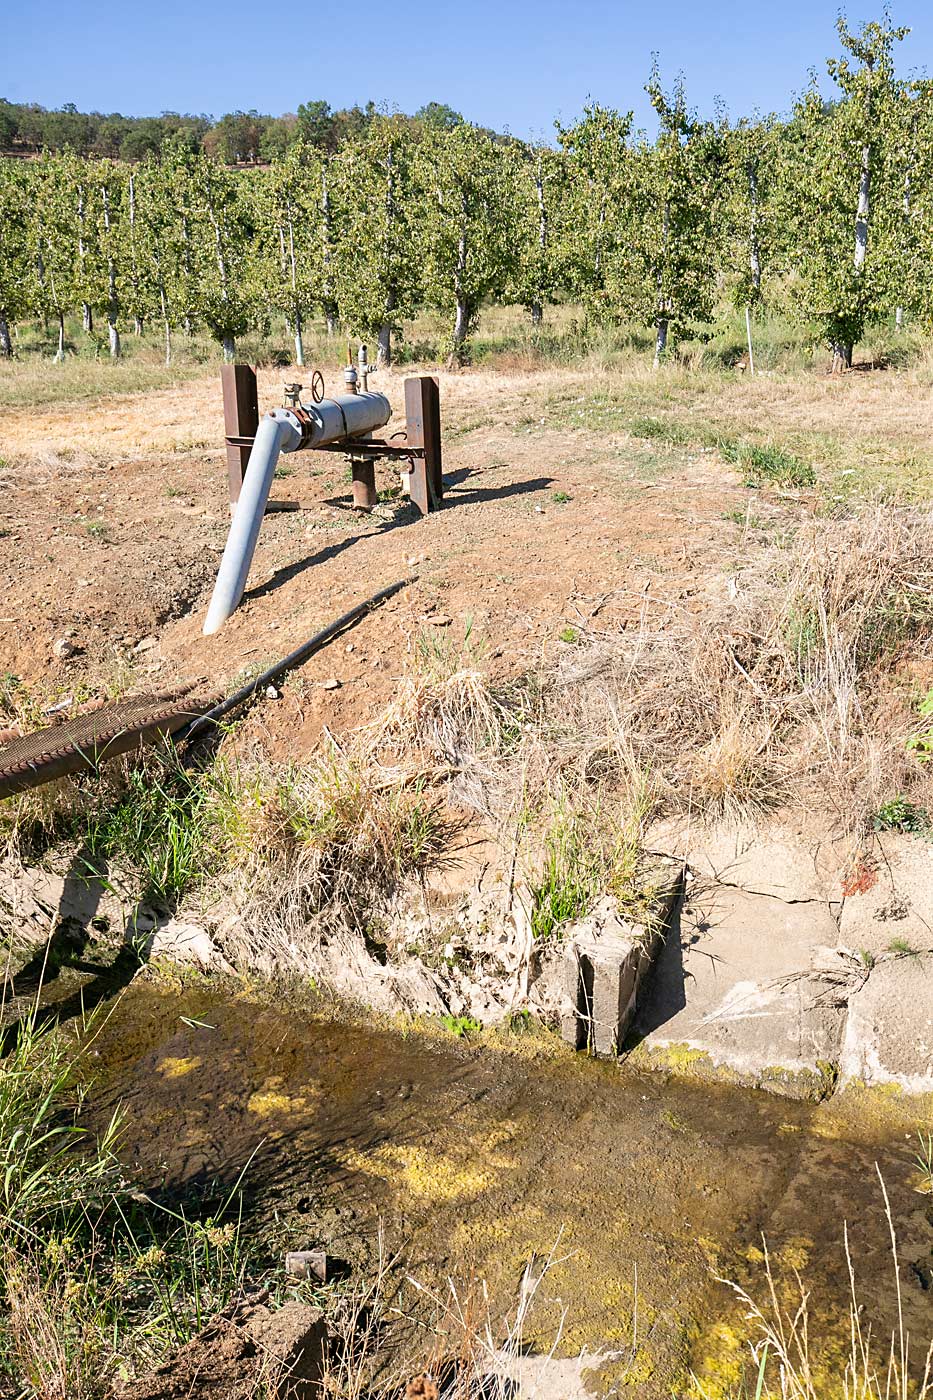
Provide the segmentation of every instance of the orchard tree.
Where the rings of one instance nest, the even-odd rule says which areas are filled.
[[[123,207],[124,177],[120,168],[111,161],[105,160],[98,163],[94,171],[96,191],[99,197],[99,240],[103,262],[106,269],[106,301],[110,358],[117,359],[122,355],[118,323],[121,306],[120,299],[123,280],[122,264],[129,254],[128,228],[124,227]]]
[[[461,365],[469,361],[469,343],[483,300],[499,293],[513,276],[517,233],[515,225],[518,155],[514,145],[496,143],[481,129],[465,123],[449,128],[426,129],[418,148],[417,179],[421,191],[419,237],[427,302],[453,317],[447,365]]]
[[[0,358],[13,358],[11,327],[30,311],[30,285],[33,263],[30,245],[30,215],[33,205],[36,181],[33,167],[29,163],[13,160],[0,160]]]
[[[538,328],[542,323],[544,306],[552,302],[561,280],[561,251],[566,223],[564,201],[568,192],[564,176],[565,160],[561,153],[545,146],[522,148],[518,169],[517,208],[517,231],[518,241],[514,282],[510,292],[529,313],[533,327]]]
[[[196,251],[199,271],[197,294],[197,312],[215,339],[222,345],[224,361],[233,362],[236,352],[235,340],[248,326],[254,298],[254,210],[249,187],[242,177],[218,164],[204,154],[194,158],[191,170],[193,187],[193,209],[196,221],[192,232],[197,241]]]
[[[642,140],[633,151],[626,217],[630,224],[627,236],[618,242],[606,267],[606,292],[618,313],[654,327],[656,367],[668,349],[670,335],[678,336],[691,321],[709,319],[715,294],[715,236],[723,175],[722,142],[714,125],[700,120],[688,109],[683,79],[678,77],[670,94],[663,93],[656,65],[646,88],[660,124],[655,143]]]
[[[260,238],[260,280],[265,303],[282,313],[294,338],[296,364],[305,365],[303,334],[305,321],[311,314],[320,286],[320,245],[316,234],[318,217],[317,200],[320,160],[319,152],[300,140],[264,175],[258,190],[258,226]]]
[[[607,288],[607,267],[632,234],[632,191],[633,163],[631,147],[632,115],[593,104],[585,106],[582,118],[571,127],[557,127],[559,140],[566,159],[563,208],[564,215],[560,254],[569,291],[582,302],[588,313],[598,320],[619,315],[617,288],[612,294]]]
[[[36,186],[30,222],[31,303],[44,319],[54,318],[57,323],[57,345],[53,360],[58,364],[65,359],[65,315],[76,305],[85,289],[79,282],[74,191],[69,182],[62,179],[62,168],[58,159],[45,159],[37,165]]]
[[[802,311],[817,321],[833,353],[834,373],[851,366],[853,350],[868,325],[881,319],[890,303],[893,257],[903,209],[903,170],[897,158],[896,134],[902,94],[894,69],[894,47],[910,31],[892,27],[887,11],[880,22],[869,22],[855,35],[841,17],[836,25],[845,54],[827,62],[828,71],[840,90],[839,100],[827,105],[814,83],[796,106],[791,127],[795,158],[786,173],[785,202],[795,212],[793,259],[803,286]]]
[[[892,276],[896,297],[895,324],[898,330],[903,329],[905,310],[916,314],[929,325],[933,318],[933,300],[929,270],[933,259],[933,122],[933,80],[921,79],[905,84],[899,95],[897,130],[899,139],[896,157],[901,180],[901,209],[896,228],[892,261]]]
[[[331,164],[341,211],[341,244],[344,254],[336,264],[336,296],[344,322],[352,333],[377,342],[377,365],[386,366],[392,362],[392,332],[399,333],[402,320],[413,315],[418,291],[417,264],[414,250],[417,221],[413,179],[414,145],[408,124],[397,117],[376,116],[361,139],[346,143]]]
[[[725,185],[722,203],[720,247],[723,273],[733,305],[745,309],[748,338],[749,368],[754,373],[754,357],[751,327],[752,310],[764,299],[763,280],[777,271],[781,250],[781,223],[777,215],[776,193],[779,177],[781,127],[776,118],[772,116],[764,119],[742,120],[722,133],[725,149]]]

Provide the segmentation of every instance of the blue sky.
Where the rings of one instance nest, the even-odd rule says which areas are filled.
[[[80,108],[144,115],[166,109],[220,114],[237,106],[280,114],[309,99],[325,98],[334,108],[373,99],[410,112],[429,100],[446,101],[472,120],[522,136],[550,136],[554,116],[570,120],[589,96],[622,109],[634,108],[639,122],[648,124],[649,111],[642,89],[655,50],[665,79],[683,69],[691,102],[708,115],[718,93],[732,114],[785,109],[814,64],[825,73],[824,59],[835,50],[836,0],[670,0],[653,4],[643,0],[469,0],[453,5],[441,0],[358,0],[358,4],[253,4],[240,0],[49,0],[29,5],[0,0],[0,96],[56,107],[71,100]],[[901,49],[902,68],[933,71],[933,0],[894,0],[894,21],[914,27]],[[852,24],[878,14],[882,0],[847,0],[845,9]]]

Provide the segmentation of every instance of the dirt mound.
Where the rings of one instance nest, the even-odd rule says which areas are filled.
[[[112,1400],[251,1400],[260,1393],[279,1400],[318,1400],[324,1371],[328,1333],[319,1311],[294,1301],[273,1312],[259,1297],[239,1302],[215,1318],[168,1361],[146,1376],[118,1387]]]

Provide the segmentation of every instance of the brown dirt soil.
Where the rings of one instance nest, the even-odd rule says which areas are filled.
[[[176,1354],[145,1377],[118,1386],[113,1400],[253,1400],[260,1395],[276,1400],[311,1400],[320,1393],[320,1380],[324,1369],[327,1331],[319,1311],[293,1301],[273,1312],[257,1297],[236,1304],[212,1320]]]
[[[469,628],[491,673],[516,674],[559,645],[563,627],[615,630],[654,606],[675,602],[700,607],[709,588],[720,588],[743,531],[722,516],[745,510],[749,494],[716,455],[642,444],[620,430],[604,436],[584,428],[553,429],[555,394],[572,403],[593,384],[579,374],[552,371],[520,376],[485,372],[440,376],[447,490],[444,510],[421,521],[398,501],[365,518],[351,512],[343,458],[307,452],[282,460],[289,475],[275,482],[274,496],[302,499],[302,512],[266,516],[242,607],[214,639],[200,630],[228,527],[219,381],[212,376],[151,395],[63,407],[47,416],[37,450],[33,410],[6,413],[0,448],[6,459],[0,515],[0,667],[47,694],[95,693],[115,683],[162,687],[197,675],[222,685],[285,654],[334,617],[384,584],[416,571],[418,582],[304,666],[280,704],[260,706],[249,723],[264,730],[272,748],[299,754],[313,746],[322,726],[349,727],[365,721],[389,699],[423,632],[458,647]],[[279,402],[282,374],[269,371],[260,376],[261,407]],[[755,512],[777,522],[788,514],[787,504],[755,495]],[[390,374],[379,381],[399,410],[403,375]],[[398,484],[394,468],[379,468],[380,488]],[[67,637],[76,652],[61,659],[52,648]]]

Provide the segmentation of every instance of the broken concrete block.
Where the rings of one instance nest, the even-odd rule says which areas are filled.
[[[898,1084],[907,1094],[933,1093],[933,956],[903,955],[889,958],[875,966],[849,1000],[844,1040],[840,1060],[840,1080],[843,1084],[855,1081],[873,1085]]]
[[[839,946],[874,959],[888,952],[919,952],[933,950],[933,844],[919,837],[890,833],[878,837],[867,871],[868,883],[863,891],[847,895],[843,904],[839,927]]]
[[[719,884],[689,898],[659,956],[650,991],[639,1013],[635,1028],[654,1060],[672,1056],[677,1063],[728,1069],[747,1082],[802,1096],[820,1095],[831,1084],[842,1041],[846,970],[835,953],[836,921],[828,904],[821,901],[791,902]]]
[[[565,934],[563,960],[565,985],[561,1019],[562,1038],[577,1049],[588,1049],[597,1055],[610,1056],[620,1050],[634,1017],[641,989],[657,953],[666,925],[679,893],[675,883],[658,899],[655,919],[648,925],[635,925],[621,916],[615,898],[604,897],[585,919],[574,925]]]

